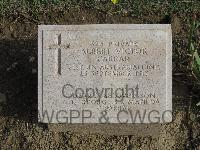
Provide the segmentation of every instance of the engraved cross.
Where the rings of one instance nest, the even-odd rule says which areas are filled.
[[[62,53],[61,50],[64,49],[68,49],[70,46],[70,44],[66,44],[66,45],[61,43],[62,39],[61,41],[61,34],[57,34],[56,37],[56,44],[53,44],[49,46],[49,49],[54,49],[55,50],[56,49],[57,50],[56,55],[56,64],[57,72],[60,76],[61,74],[61,57]]]

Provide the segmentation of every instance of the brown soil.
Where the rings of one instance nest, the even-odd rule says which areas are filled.
[[[126,13],[119,15],[114,15],[94,10],[78,9],[62,11],[56,10],[56,12],[40,14],[38,20],[32,19],[28,14],[16,14],[7,18],[1,18],[0,29],[0,61],[0,93],[4,93],[7,99],[5,103],[0,105],[4,106],[0,116],[0,145],[1,149],[134,149],[151,150],[160,149],[164,150],[187,149],[200,149],[200,125],[199,121],[198,110],[195,106],[196,102],[193,96],[193,86],[189,84],[187,76],[180,65],[184,65],[181,60],[186,57],[187,49],[187,44],[188,26],[183,15],[179,14],[172,14],[164,17],[158,14],[148,14],[143,16],[133,17]],[[48,124],[37,123],[37,25],[40,24],[99,24],[108,23],[171,23],[173,31],[173,75],[173,98],[174,120],[172,123],[162,125],[160,135],[157,137],[145,136],[147,137],[136,137],[131,135],[127,136],[112,136],[96,134],[84,134],[80,132],[58,132],[49,130]]]

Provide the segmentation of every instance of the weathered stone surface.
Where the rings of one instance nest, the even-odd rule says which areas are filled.
[[[110,25],[92,25],[44,26],[46,25],[39,26],[38,35],[38,99],[39,121],[46,123],[96,123],[88,125],[93,127],[98,123],[154,123],[171,122],[172,118],[171,114],[172,108],[171,68],[172,62],[172,38],[170,25],[135,25],[131,24],[123,25]],[[99,130],[103,129],[107,132],[111,127],[116,129],[120,129],[120,124],[118,125],[107,125],[103,127],[99,127]],[[130,125],[126,131],[127,125],[123,125],[123,130],[128,134],[131,130]],[[82,127],[85,131],[86,126],[82,125]],[[73,125],[68,125],[70,130]],[[81,125],[75,125],[76,127]]]

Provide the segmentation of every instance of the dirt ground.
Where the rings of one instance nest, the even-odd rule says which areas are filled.
[[[63,11],[55,10],[54,12],[46,14],[47,13],[39,14],[38,20],[33,19],[25,14],[14,14],[8,17],[0,18],[0,89],[0,93],[6,96],[6,100],[0,103],[1,108],[0,117],[0,146],[2,150],[25,149],[85,149],[102,149],[155,150],[179,150],[192,149],[190,150],[200,149],[200,118],[199,109],[196,104],[200,98],[199,93],[189,81],[193,78],[188,78],[187,73],[187,68],[184,61],[187,57],[187,42],[189,27],[186,17],[181,14],[173,14],[162,16],[159,11],[154,14],[148,14],[141,16],[130,16],[126,11],[120,15],[111,14],[93,9],[75,9]],[[159,23],[163,24],[168,23],[172,24],[173,36],[173,122],[168,124],[162,124],[159,136],[155,137],[149,136],[141,137],[132,135],[122,136],[94,134],[84,134],[78,131],[74,132],[58,132],[50,130],[47,124],[37,123],[37,24],[102,24],[104,23],[139,23]]]

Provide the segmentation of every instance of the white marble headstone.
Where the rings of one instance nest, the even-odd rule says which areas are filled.
[[[163,24],[158,25],[152,24],[104,24],[100,25],[40,25],[38,31],[38,116],[40,122],[51,123],[155,123],[172,122],[172,43],[171,26]]]

